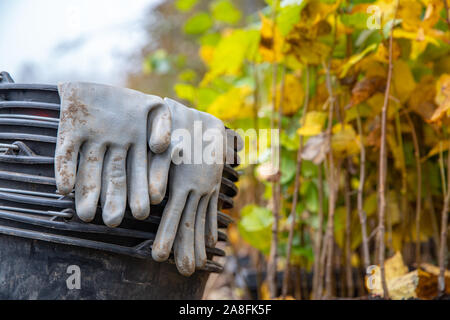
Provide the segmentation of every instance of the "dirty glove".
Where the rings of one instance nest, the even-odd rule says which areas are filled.
[[[151,204],[157,204],[162,201],[168,185],[169,197],[152,248],[152,256],[155,261],[167,261],[173,245],[176,265],[181,274],[188,276],[194,272],[196,267],[200,268],[205,266],[207,260],[205,246],[205,239],[207,247],[214,247],[218,239],[217,224],[217,206],[225,153],[226,139],[224,124],[218,119],[210,115],[187,107],[173,100],[165,98],[172,114],[172,136],[171,143],[167,151],[161,154],[155,154],[149,153],[149,176]]]
[[[128,89],[90,83],[71,82],[58,85],[61,102],[60,118],[55,156],[55,175],[58,192],[62,194],[69,194],[75,188],[75,202],[77,214],[82,221],[89,222],[94,219],[101,191],[102,213],[103,221],[107,226],[114,227],[120,224],[124,215],[128,195],[131,210],[134,217],[138,219],[144,219],[150,214],[150,206],[147,176],[147,138],[150,149],[156,154],[165,151],[170,143],[171,125],[171,116],[167,106],[161,98]],[[77,159],[80,154],[79,168],[77,173]],[[150,132],[149,140],[146,132]]]

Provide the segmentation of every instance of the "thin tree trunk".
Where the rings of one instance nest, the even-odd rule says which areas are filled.
[[[313,279],[313,299],[319,299],[321,294],[318,287],[323,285],[319,280],[321,278],[320,274],[323,273],[323,264],[319,263],[321,262],[320,255],[322,243],[323,221],[323,181],[322,167],[321,163],[318,167],[318,222],[318,228],[316,232],[316,240],[314,244],[314,256]],[[322,270],[320,269],[322,265]]]
[[[280,184],[281,168],[279,168],[275,180],[272,184],[272,190],[273,212],[274,219],[272,227],[272,238],[269,259],[267,279],[271,298],[275,298],[278,294],[277,277],[278,244],[278,235],[279,217],[281,202],[281,188]],[[280,134],[281,128],[282,105],[284,87],[285,69],[283,66],[280,98],[278,118],[278,131]],[[276,77],[277,71],[274,70],[273,94],[272,119],[273,120],[275,112],[276,102],[276,84],[277,82]],[[278,152],[278,156],[281,157],[281,150],[280,146],[276,146],[279,148]],[[278,164],[281,163],[279,157]]]
[[[430,209],[431,221],[433,232],[434,252],[434,256],[436,260],[438,260],[439,254],[439,242],[440,244],[439,235],[439,229],[437,217],[432,197],[431,192],[428,192],[426,196],[426,200]],[[427,190],[429,190],[429,184],[428,179],[426,180],[427,184]]]
[[[443,195],[444,199],[447,192],[446,180],[445,176],[444,159],[442,142],[441,140],[439,143],[439,163],[441,179],[443,191]]]
[[[272,237],[267,270],[267,281],[269,290],[270,298],[275,298],[278,292],[277,279],[278,244],[279,207],[280,203],[279,201],[282,194],[278,195],[278,189],[280,173],[278,171],[275,180],[272,184],[272,189],[273,211],[274,221],[272,227]],[[271,115],[270,128],[274,130],[275,122],[275,113],[277,97],[277,86],[278,68],[277,57],[275,56],[273,65],[272,92],[272,110]],[[273,22],[272,32],[273,38],[275,38],[277,7],[278,9],[279,0],[275,0],[272,4],[272,24]],[[280,99],[280,104],[279,109],[281,110],[282,99]],[[281,123],[281,118],[280,116],[278,127]],[[284,79],[284,70],[283,68],[283,81]],[[283,94],[283,87],[280,93]],[[275,50],[274,53],[276,55]]]
[[[439,251],[439,265],[440,271],[438,279],[438,291],[441,295],[445,293],[445,271],[446,267],[447,245],[448,218],[449,203],[450,199],[450,149],[447,156],[447,194],[445,195],[443,207],[442,212],[441,231],[441,235]]]
[[[350,174],[349,172],[350,168],[349,162],[351,158],[347,158],[347,169],[345,175],[345,197],[346,215],[345,238],[345,267],[346,275],[347,297],[353,297],[354,293],[354,286],[351,260],[352,256],[351,243],[351,212],[352,214],[351,197]]]
[[[389,103],[389,95],[391,84],[393,69],[393,34],[394,24],[390,30],[389,45],[389,58],[388,75],[383,107],[382,108],[381,131],[381,135],[379,165],[378,201],[379,201],[378,218],[378,261],[380,268],[381,279],[383,290],[383,295],[385,299],[389,299],[389,294],[386,280],[384,263],[385,259],[385,244],[384,240],[385,234],[385,218],[386,202],[385,193],[387,169],[386,138],[387,114]],[[395,7],[394,20],[395,20],[398,7],[398,0]]]
[[[358,133],[360,137],[360,176],[357,194],[357,208],[361,226],[362,239],[362,243],[363,259],[364,268],[367,272],[369,265],[370,267],[369,243],[367,232],[367,217],[363,207],[364,201],[364,195],[365,173],[365,166],[366,158],[365,147],[363,141],[363,133],[359,111],[357,108],[357,123]]]
[[[327,259],[325,279],[325,287],[326,293],[325,298],[331,297],[333,291],[332,286],[333,261],[334,243],[334,217],[335,209],[338,178],[340,176],[336,172],[331,144],[332,130],[332,124],[334,111],[335,99],[332,88],[331,76],[330,74],[329,65],[323,64],[326,75],[326,85],[329,95],[329,110],[327,134],[328,143],[330,148],[328,153],[329,169],[329,173],[327,178],[329,187],[329,198],[327,230],[325,240],[327,243]]]
[[[421,264],[420,238],[420,220],[421,212],[422,190],[422,170],[420,158],[420,151],[418,139],[416,131],[413,123],[409,114],[410,113],[406,113],[406,117],[409,124],[411,128],[412,132],[413,143],[415,151],[414,155],[415,155],[416,166],[417,174],[417,187],[416,210],[416,253],[415,251],[416,258],[417,268],[420,268]]]
[[[322,299],[323,297],[323,285],[325,274],[325,269],[327,261],[328,244],[329,244],[328,240],[327,239],[327,235],[325,232],[325,237],[323,242],[323,246],[321,251],[320,258],[319,276],[317,292],[317,299]]]
[[[300,177],[302,162],[303,136],[300,136],[299,147],[297,154],[297,163],[295,177],[295,181],[293,199],[291,211],[290,215],[292,220],[289,230],[288,242],[287,245],[286,266],[283,278],[282,291],[282,297],[285,298],[287,294],[290,275],[290,262],[292,247],[293,238],[296,222],[296,208],[298,200],[299,189],[301,184],[300,181]],[[301,120],[301,126],[304,126],[305,116],[309,102],[309,75],[308,66],[306,66],[305,72],[306,82],[305,95],[303,108],[303,112]]]
[[[408,208],[407,189],[407,172],[405,163],[404,148],[403,139],[401,129],[401,125],[399,112],[397,111],[395,115],[395,125],[398,145],[401,152],[401,186],[400,193],[401,203],[400,210],[402,225],[402,248],[405,241],[405,236],[407,233],[409,238],[410,236],[409,219],[410,217]],[[392,255],[393,253],[392,238],[392,225],[391,214],[388,217],[388,234],[389,254]]]

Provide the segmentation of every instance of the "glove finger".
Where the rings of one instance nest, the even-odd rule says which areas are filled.
[[[171,137],[172,119],[170,111],[168,107],[164,102],[161,105],[153,109],[150,114],[148,126],[150,129],[149,146],[152,152],[158,154],[163,152],[167,149],[170,144]]]
[[[185,276],[190,276],[195,270],[196,263],[195,259],[194,240],[194,230],[197,208],[199,201],[199,197],[195,195],[191,192],[183,211],[174,244],[174,255],[177,268],[180,273]]]
[[[142,220],[148,217],[150,213],[150,204],[148,188],[147,171],[147,147],[145,142],[142,144],[132,146],[129,150],[127,162],[127,170],[129,207],[130,207],[132,214],[136,219]]]
[[[197,210],[195,221],[195,262],[197,268],[201,268],[205,266],[207,260],[205,244],[205,224],[206,214],[210,198],[210,196],[203,196],[200,201]]]
[[[79,218],[86,222],[91,222],[94,218],[96,213],[101,187],[101,178],[105,148],[105,147],[94,144],[87,143],[82,146],[80,153],[80,159],[75,188],[75,199],[76,211]]]
[[[208,205],[206,216],[205,238],[206,246],[211,248],[215,247],[218,239],[217,220],[217,213],[218,199],[219,193],[217,188],[212,195]]]
[[[80,141],[78,141],[72,137],[59,134],[55,151],[55,176],[56,186],[59,193],[65,195],[71,193],[74,188],[75,183],[76,179],[77,161],[80,144]]]
[[[126,167],[125,169],[127,151],[123,149],[113,147],[108,150],[105,157],[102,178],[102,189],[101,193],[102,209],[102,216],[105,224],[110,227],[116,227],[121,223],[125,212],[127,196],[126,177]]]
[[[148,164],[149,168],[148,173],[149,193],[150,193],[151,204],[157,205],[162,202],[166,193],[166,187],[167,189],[169,171],[171,163],[171,159],[169,149],[167,151],[161,154],[154,154],[148,151]]]
[[[176,186],[171,188],[169,199],[162,216],[152,248],[152,256],[155,261],[161,262],[167,260],[170,254],[177,230],[181,215],[185,205],[188,194],[187,192],[176,192],[177,188]]]

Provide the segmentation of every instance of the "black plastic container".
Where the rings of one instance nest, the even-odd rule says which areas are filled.
[[[223,256],[225,252],[216,248],[207,249],[208,263],[205,270],[198,270],[189,278],[179,274],[172,260],[165,263],[154,262],[151,258],[151,247],[165,202],[151,208],[152,216],[142,222],[133,219],[128,208],[123,223],[117,228],[109,228],[103,225],[99,208],[94,222],[87,224],[76,218],[73,196],[62,197],[56,193],[54,174],[54,155],[59,115],[60,101],[56,86],[46,85],[14,84],[8,74],[0,73],[0,299],[200,299],[210,272],[220,272],[223,268],[213,260],[214,256]],[[231,208],[233,204],[232,198],[238,192],[235,183],[238,177],[237,172],[228,164],[224,170],[219,203],[219,208]],[[225,227],[232,221],[227,215],[219,212],[218,217],[219,227]],[[73,286],[74,277],[79,277],[80,289]],[[219,241],[226,241],[226,234],[219,231]]]

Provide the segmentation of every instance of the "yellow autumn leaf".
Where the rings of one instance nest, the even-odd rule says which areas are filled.
[[[286,39],[286,41],[289,45],[289,53],[292,53],[297,59],[303,63],[313,65],[317,65],[321,64],[331,51],[330,47],[316,39],[309,39],[305,37],[303,28],[298,28],[294,27],[293,31],[290,33]]]
[[[387,195],[387,200],[386,212],[389,212],[389,216],[390,222],[393,226],[399,223],[401,219],[400,209],[396,192],[392,191],[389,191]]]
[[[409,98],[415,87],[415,83],[414,78],[410,70],[410,68],[406,62],[402,60],[398,60],[394,62],[393,71],[393,80],[392,78],[394,93],[396,98],[402,103],[406,102]]]
[[[408,107],[414,112],[421,116],[425,121],[429,121],[431,118],[436,106],[434,101],[436,93],[435,79],[432,75],[428,75],[422,77],[412,92],[410,97],[408,101]]]
[[[377,11],[380,15],[380,22],[383,24],[393,19],[394,18],[395,10],[395,1],[389,0],[379,0],[371,4],[377,7]]]
[[[435,101],[438,107],[433,114],[430,121],[432,122],[436,122],[440,121],[449,110],[450,108],[450,74],[443,74],[439,79],[436,84],[436,94]]]
[[[388,134],[386,138],[387,143],[394,159],[394,167],[400,170],[406,170],[405,164],[404,153],[403,149],[401,147],[397,142],[394,135],[390,134]]]
[[[363,208],[367,215],[367,217],[370,217],[376,214],[377,208],[377,196],[376,192],[373,192],[365,197],[364,202]]]
[[[372,57],[368,56],[370,57],[365,58],[359,63],[358,63],[357,68],[356,68],[358,72],[359,70],[364,73],[366,78],[378,77],[387,78],[387,68],[384,67],[383,64],[378,61]]]
[[[207,112],[223,120],[228,120],[248,117],[252,116],[253,112],[252,105],[246,101],[252,95],[252,89],[248,86],[243,86],[241,87],[235,87],[223,94],[217,97],[211,104],[207,109]]]
[[[209,70],[205,75],[200,85],[201,86],[205,86],[213,80],[222,75],[239,75],[246,60],[251,60],[255,58],[259,41],[259,33],[257,30],[249,29],[238,29],[234,30],[227,30],[223,32],[221,39],[213,51],[205,52],[205,57],[203,58],[209,59]],[[208,56],[212,53],[212,57]]]
[[[352,126],[348,124],[344,124],[343,127],[340,123],[333,126],[332,131],[333,134],[331,140],[331,145],[334,152],[338,157],[346,157],[354,154],[359,153],[360,148],[359,137],[356,133]]]
[[[318,135],[322,130],[326,120],[327,116],[328,115],[324,112],[316,111],[310,111],[306,113],[305,118],[305,122],[304,126],[303,126],[296,131],[300,135],[307,136],[311,136]]]
[[[394,255],[386,260],[384,264],[385,270],[385,278],[387,282],[389,288],[389,284],[396,279],[405,275],[408,273],[408,267],[404,264],[402,255],[398,250]],[[378,268],[373,276],[377,278],[375,282],[377,284],[371,291],[372,294],[381,295],[383,294],[383,290],[381,286],[381,281],[379,269]]]
[[[314,24],[321,20],[325,19],[339,7],[341,1],[334,1],[334,3],[327,4],[323,1],[315,0],[309,0],[305,7],[301,13],[301,22],[306,23],[304,24],[310,25]]]
[[[278,28],[271,19],[268,18],[261,14],[260,14],[262,25],[260,33],[259,51],[263,60],[267,62],[280,62],[282,58],[283,38],[281,33]]]
[[[282,111],[283,115],[288,116],[294,115],[299,109],[303,105],[304,93],[302,84],[297,77],[291,74],[286,74],[284,81],[284,87],[282,107]],[[278,110],[280,105],[281,95],[281,84],[279,84],[278,87],[276,101],[276,110]]]
[[[389,51],[388,46],[387,46],[383,43],[381,43],[378,47],[378,48],[373,57],[374,59],[375,60],[384,63],[388,63],[389,61]],[[401,52],[400,45],[396,42],[398,41],[393,41],[393,46],[392,50],[393,54],[392,55],[393,60],[395,60],[400,56]]]
[[[402,27],[406,30],[416,30],[421,21],[422,7],[421,2],[414,0],[400,0],[398,8],[397,17],[402,20]]]
[[[450,141],[448,140],[444,140],[446,141],[438,141],[438,142],[429,152],[426,156],[425,159],[426,159],[435,155],[439,154],[440,152],[444,152],[450,148]]]
[[[209,45],[202,45],[199,50],[199,54],[202,60],[206,65],[210,65],[212,63],[214,56],[214,47]]]
[[[427,47],[428,43],[429,42],[423,41],[411,41],[411,47],[410,58],[414,60],[416,60],[419,56],[419,55],[423,53]]]
[[[360,53],[354,55],[350,57],[347,61],[341,68],[340,74],[339,77],[341,78],[345,77],[350,68],[363,59],[367,54],[373,51],[378,47],[375,43],[366,48]]]
[[[419,32],[419,30],[415,31],[409,31],[401,29],[394,29],[393,33],[393,37],[396,38],[402,38],[419,41],[423,41],[427,43],[431,43],[437,46],[439,46],[439,42],[431,36],[427,35],[422,32]]]
[[[404,263],[402,255],[400,251],[397,251],[392,257],[386,260],[385,265],[385,272],[386,280],[390,280],[408,273],[408,268]]]
[[[369,98],[366,102],[370,107],[373,115],[380,114],[383,106],[385,97],[384,93],[378,92],[373,95],[373,96]],[[392,99],[389,104],[388,114],[387,115],[388,119],[392,119],[395,115],[398,110],[401,106],[397,101]]]
[[[438,23],[438,22],[440,18],[440,13],[444,7],[444,4],[442,0],[427,0],[426,3],[426,9],[422,23],[422,27],[426,29],[430,29],[431,28]]]

